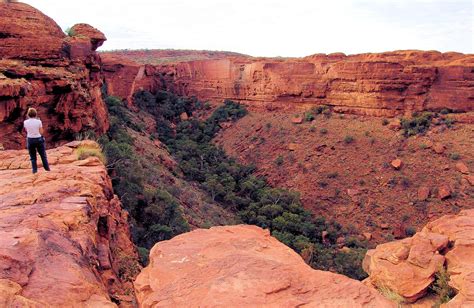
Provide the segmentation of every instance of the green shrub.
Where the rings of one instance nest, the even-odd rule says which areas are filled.
[[[353,143],[355,139],[354,138],[354,137],[350,135],[346,135],[344,138],[344,142],[347,144]]]
[[[385,118],[382,120],[382,125],[385,126],[389,124],[389,120]]]
[[[455,290],[449,285],[450,277],[445,267],[441,267],[436,274],[434,283],[431,285],[430,290],[437,295],[440,304],[446,303],[452,299],[456,294]]]
[[[431,121],[433,117],[432,113],[425,112],[420,115],[415,113],[411,119],[403,118],[401,120],[401,126],[404,131],[404,136],[407,137],[413,136],[419,134],[425,133],[429,128],[431,124]]]
[[[410,237],[416,234],[416,230],[415,228],[410,226],[411,227],[407,227],[405,230],[405,235],[408,237]]]
[[[280,155],[275,159],[275,163],[277,166],[281,166],[283,164],[284,160],[283,156],[281,155]]]
[[[314,120],[315,119],[314,115],[310,112],[306,112],[308,113],[305,113],[305,121],[310,122]]]
[[[450,159],[455,161],[460,159],[461,157],[459,153],[454,152],[449,154]]]

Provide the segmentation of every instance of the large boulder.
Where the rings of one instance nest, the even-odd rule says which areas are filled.
[[[450,280],[449,285],[455,289],[457,294],[452,300],[447,303],[445,307],[474,307],[474,209],[461,211],[458,215],[448,215],[427,224],[421,232],[416,233],[413,237],[379,245],[374,250],[369,250],[364,260],[364,268],[369,275],[367,283],[379,288],[387,288],[402,296],[406,301],[413,302],[425,295],[435,279],[436,273],[446,267]]]
[[[150,263],[140,274],[134,283],[140,307],[294,307],[302,305],[309,307],[391,307],[392,304],[376,292],[359,282],[338,274],[311,269],[298,254],[272,237],[267,231],[255,226],[241,225],[237,226],[215,227],[208,230],[199,229],[156,244],[150,252]]]

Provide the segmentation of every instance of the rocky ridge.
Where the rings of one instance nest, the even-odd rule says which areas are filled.
[[[28,107],[36,107],[45,129],[45,136],[49,142],[58,142],[72,139],[73,135],[86,130],[91,130],[101,133],[108,129],[108,117],[101,93],[102,81],[100,75],[101,60],[95,51],[106,39],[102,33],[93,27],[81,23],[70,29],[71,36],[67,36],[53,20],[34,8],[24,3],[0,2],[0,142],[5,148],[16,149],[24,146],[26,140],[21,136],[22,124]]]
[[[136,55],[129,57],[125,54],[106,53],[102,55],[104,60],[105,76],[109,93],[129,100],[135,91],[142,89],[153,91],[157,89],[164,89],[180,95],[195,96],[202,100],[221,101],[225,99],[237,100],[252,106],[274,109],[279,108],[308,109],[316,105],[327,105],[337,112],[382,116],[393,116],[417,111],[446,109],[456,112],[470,112],[474,110],[473,74],[474,55],[455,53],[442,53],[434,51],[414,51],[408,50],[371,54],[347,55],[341,54],[318,54],[303,58],[255,58],[242,55],[223,58],[190,60],[178,59],[174,62],[153,65],[137,63]],[[472,121],[472,114],[459,118],[465,121]]]
[[[140,269],[135,248],[130,239],[128,215],[121,207],[120,201],[113,191],[111,181],[103,164],[95,156],[79,160],[77,152],[79,147],[97,148],[97,144],[90,142],[72,142],[64,146],[47,151],[52,172],[45,172],[41,167],[37,175],[31,173],[29,158],[26,150],[16,151],[0,151],[0,307],[115,307],[117,302],[125,306],[134,304],[133,290],[130,282]]]
[[[408,302],[413,302],[425,295],[435,279],[435,274],[446,267],[447,273],[450,277],[449,284],[458,294],[443,307],[474,307],[474,209],[461,211],[458,215],[448,215],[429,223],[419,232],[412,237],[397,241],[378,245],[376,249],[369,250],[364,260],[363,267],[370,275],[366,283],[378,287],[386,287],[400,295]]]
[[[298,306],[317,307],[396,307],[373,289],[365,286],[360,282],[341,275],[312,269],[292,250],[271,236],[268,231],[255,226],[238,225],[237,226],[214,227],[208,230],[199,229],[156,244],[150,254],[150,264],[138,275],[135,285],[138,302],[141,307],[163,307],[167,306],[180,307],[198,306],[209,307],[237,306],[256,307],[294,307]]]

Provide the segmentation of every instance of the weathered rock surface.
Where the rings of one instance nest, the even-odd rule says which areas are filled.
[[[392,304],[376,292],[359,282],[337,274],[312,269],[292,250],[270,236],[269,232],[254,226],[237,226],[215,227],[208,230],[200,229],[178,236],[169,241],[160,242],[153,247],[150,254],[150,264],[141,273],[135,282],[137,298],[141,307],[191,307],[294,307],[302,305],[309,307],[392,307]]]
[[[42,169],[35,175],[31,174],[29,158],[26,150],[16,151],[0,151],[0,307],[115,307],[114,303],[133,304],[134,298],[126,293],[134,294],[131,283],[126,281],[128,276],[139,271],[135,249],[131,242],[126,212],[122,210],[120,201],[113,193],[111,182],[104,165],[95,157],[78,160],[74,149],[81,143],[74,142],[48,151],[52,172],[47,172]]]
[[[103,132],[108,128],[108,115],[101,95],[100,58],[94,50],[105,40],[105,36],[99,31],[87,25],[82,24],[72,27],[77,36],[67,37],[54,21],[29,5],[22,3],[10,3],[0,2],[0,141],[6,149],[17,149],[24,146],[25,138],[21,135],[22,125],[28,107],[36,107],[45,129],[45,136],[49,142],[72,139],[73,134],[87,130]]]
[[[157,87],[168,90],[180,95],[195,96],[204,100],[215,100],[232,99],[242,101],[254,106],[279,103],[281,107],[296,107],[307,108],[314,105],[329,105],[336,111],[361,114],[388,116],[423,110],[439,110],[446,108],[459,112],[474,111],[474,72],[474,55],[466,55],[458,53],[443,53],[431,51],[412,51],[408,50],[371,54],[365,54],[346,56],[342,54],[319,54],[303,58],[256,58],[241,56],[229,56],[225,58],[198,60],[184,60],[156,65],[141,65],[136,62],[131,69],[123,54],[119,56],[114,54],[104,60],[106,65],[115,69],[105,74],[110,93],[127,99],[139,88],[135,86],[138,81],[144,89],[151,90]]]
[[[373,250],[369,250],[364,260],[364,268],[369,274],[368,282],[377,287],[387,287],[412,302],[424,296],[434,280],[435,274],[441,267],[446,266],[450,279],[449,284],[457,291],[457,295],[447,303],[445,307],[474,307],[474,209],[461,211],[458,215],[448,215],[427,224],[421,232],[416,233],[413,237],[379,245]]]

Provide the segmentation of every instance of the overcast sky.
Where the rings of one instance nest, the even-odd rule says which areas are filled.
[[[22,0],[39,9],[52,18],[64,29],[78,23],[88,23],[104,32],[108,39],[100,50],[156,48],[222,50],[239,52],[255,56],[304,56],[316,53],[344,52],[348,54],[408,49],[455,51],[466,53],[474,53],[473,0],[261,0],[136,0],[132,1],[90,0],[75,1],[53,0]]]

